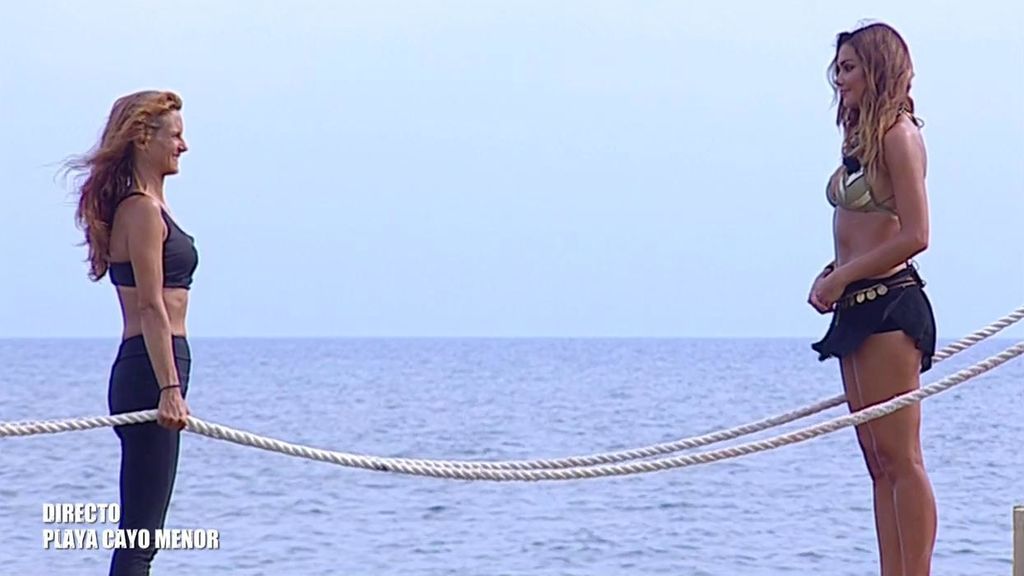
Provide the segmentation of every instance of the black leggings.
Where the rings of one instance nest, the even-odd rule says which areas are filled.
[[[152,422],[114,427],[120,441],[122,452],[120,472],[121,529],[147,529],[150,534],[149,548],[133,548],[115,549],[111,561],[110,576],[127,576],[148,575],[156,550],[153,546],[157,530],[163,527],[175,480],[178,460],[180,432],[172,431]],[[111,414],[156,409],[160,398],[158,384],[142,335],[123,340],[111,370],[108,394],[108,403]],[[174,360],[183,396],[187,393],[191,362],[190,347],[185,337],[175,336],[172,342]]]

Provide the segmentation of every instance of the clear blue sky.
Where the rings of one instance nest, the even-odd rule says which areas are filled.
[[[59,161],[92,146],[115,97],[142,88],[170,88],[182,94],[189,152],[167,187],[169,201],[182,226],[197,237],[201,256],[189,323],[192,336],[819,336],[828,321],[804,303],[812,277],[831,256],[830,209],[824,198],[824,182],[837,161],[839,140],[825,74],[836,33],[868,18],[890,21],[909,39],[918,74],[914,89],[930,153],[931,248],[919,261],[935,305],[942,338],[958,337],[1024,304],[1024,7],[1010,2],[493,2],[78,2],[45,0],[7,4],[0,25],[0,167],[4,199],[0,217],[0,260],[7,266],[0,288],[0,336],[117,336],[121,321],[111,285],[89,283],[69,189],[56,175]]]

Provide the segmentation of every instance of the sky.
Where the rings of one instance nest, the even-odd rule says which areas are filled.
[[[374,1],[370,2],[107,1],[99,3],[44,0],[6,3],[0,25],[0,179],[0,260],[7,265],[0,287],[0,337],[117,337],[121,317],[110,281],[89,282],[81,231],[74,226],[74,190],[58,176],[61,160],[93,147],[115,98],[139,89],[172,89],[184,98],[185,135],[191,148],[166,184],[168,202],[180,225],[197,238],[200,263],[190,301],[189,334],[196,337],[820,337],[829,321],[805,303],[813,276],[832,258],[831,209],[824,197],[825,181],[838,162],[840,139],[826,73],[836,34],[870,18],[891,23],[907,38],[917,70],[913,90],[929,153],[930,248],[916,259],[936,311],[940,338],[959,338],[1024,305],[1024,4],[1007,2],[599,2]]]

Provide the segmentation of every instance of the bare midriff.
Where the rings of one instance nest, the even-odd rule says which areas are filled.
[[[896,216],[883,212],[860,212],[847,210],[840,208],[835,211],[833,223],[834,228],[836,263],[840,266],[869,252],[898,234],[900,230],[900,225]],[[902,263],[876,277],[884,277],[895,273],[906,265]]]
[[[178,336],[186,336],[186,321],[188,302],[188,290],[180,288],[163,288],[163,301],[168,315],[171,334]],[[141,312],[137,304],[137,288],[121,286],[117,287],[124,325],[122,338],[126,339],[143,334],[142,327]]]

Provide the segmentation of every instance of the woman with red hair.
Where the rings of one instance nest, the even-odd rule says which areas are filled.
[[[108,274],[120,301],[123,323],[122,338],[109,376],[108,401],[111,414],[158,409],[157,421],[115,427],[122,451],[120,473],[121,529],[148,529],[151,534],[163,527],[176,476],[180,431],[186,425],[189,412],[185,401],[192,360],[185,327],[189,288],[199,259],[193,240],[170,216],[165,196],[164,179],[179,172],[179,158],[188,148],[184,140],[180,98],[172,92],[142,91],[119,98],[114,104],[101,139],[93,151],[71,162],[68,169],[85,172],[84,182],[78,187],[79,201],[75,220],[85,232],[91,280],[98,281]],[[146,575],[157,550],[151,547],[115,550],[111,562],[110,575]]]

